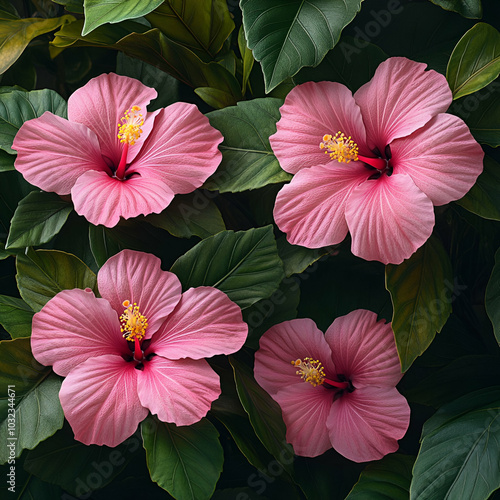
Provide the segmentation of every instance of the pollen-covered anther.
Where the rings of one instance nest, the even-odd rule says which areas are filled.
[[[325,377],[324,370],[320,361],[307,357],[302,360],[298,359],[290,363],[299,369],[295,373],[300,376],[305,382],[308,382],[315,387],[324,383]]]
[[[144,338],[148,324],[146,317],[140,313],[139,308],[136,303],[132,304],[129,300],[125,300],[122,304],[125,308],[124,313],[120,316],[121,330],[124,338],[128,341],[133,341],[137,340],[140,341]]]
[[[118,131],[119,129],[118,137],[122,143],[126,143],[133,146],[143,132],[141,128],[144,123],[143,115],[140,112],[141,108],[137,106],[133,106],[126,111],[118,124]]]
[[[351,138],[351,136],[347,137],[340,131],[333,136],[329,134],[323,135],[323,142],[321,142],[319,146],[325,153],[329,155],[332,160],[336,160],[340,163],[347,163],[358,160],[358,146]]]

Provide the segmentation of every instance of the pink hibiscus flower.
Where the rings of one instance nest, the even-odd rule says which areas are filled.
[[[86,444],[115,446],[129,437],[150,411],[162,421],[189,426],[204,417],[220,393],[219,377],[203,358],[219,354],[230,354],[241,348],[247,336],[247,325],[243,322],[240,308],[222,292],[212,287],[192,288],[181,294],[181,285],[175,274],[160,270],[160,259],[150,254],[125,250],[107,260],[98,273],[98,286],[102,298],[96,298],[90,290],[64,290],[51,299],[33,318],[31,344],[34,357],[43,365],[52,365],[55,372],[64,377],[59,397],[66,417],[73,429],[76,439]]]
[[[128,219],[142,214],[159,213],[169,205],[175,194],[189,193],[201,186],[208,177],[214,173],[221,160],[218,144],[224,139],[219,131],[210,126],[208,119],[193,104],[177,103],[150,113],[146,113],[146,107],[157,95],[156,91],[131,78],[114,74],[105,74],[91,80],[71,95],[68,102],[68,121],[47,111],[40,117],[24,123],[15,137],[12,148],[18,152],[15,166],[29,183],[61,195],[71,194],[76,212],[95,225],[115,226],[121,217]]]
[[[352,253],[365,259],[397,264],[408,258],[429,238],[434,226],[434,205],[441,205],[463,197],[475,182],[482,169],[483,151],[473,138],[464,122],[458,117],[444,113],[452,101],[452,94],[444,76],[434,71],[425,71],[426,65],[395,56],[380,64],[372,80],[360,88],[354,95],[342,84],[330,82],[306,83],[291,90],[282,106],[276,134],[270,137],[271,146],[283,169],[294,175],[293,180],[278,193],[273,214],[278,227],[285,232],[290,243],[315,248],[341,243],[349,231],[352,238]]]
[[[293,445],[296,454],[314,458],[332,447],[348,459],[358,462],[377,460],[398,449],[397,440],[403,437],[409,425],[410,410],[406,400],[395,388],[402,376],[391,325],[377,320],[376,314],[366,310],[357,310],[335,320],[324,335],[311,319],[297,319],[284,322],[273,327],[264,334],[260,341],[260,349],[256,352],[254,373],[257,381],[281,407],[287,430],[287,441]]]

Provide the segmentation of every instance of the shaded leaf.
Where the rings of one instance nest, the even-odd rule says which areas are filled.
[[[0,438],[4,445],[0,450],[0,463],[5,463],[10,455],[10,448],[4,444],[11,444],[16,457],[19,457],[23,449],[32,449],[39,443],[56,432],[63,425],[64,415],[58,397],[62,379],[54,374],[50,368],[42,366],[32,356],[29,338],[19,338],[0,342],[0,383],[5,389],[0,398]],[[14,425],[11,424],[14,411]],[[9,399],[14,393],[14,399]],[[7,389],[12,388],[13,393]]]
[[[482,9],[481,0],[431,0],[434,4],[438,5],[444,9],[456,12],[462,15],[463,17],[476,19],[482,17]]]
[[[287,278],[293,274],[299,274],[306,270],[309,266],[330,252],[335,253],[334,247],[329,248],[327,247],[316,249],[311,249],[297,245],[292,245],[287,241],[285,236],[281,236],[277,241],[278,252],[283,264],[285,275]]]
[[[193,425],[178,427],[174,424],[161,422],[154,418],[149,417],[141,424],[141,428],[148,467],[151,475],[151,479],[177,499],[182,500],[200,500],[209,499],[214,491],[223,466],[223,451],[218,438],[219,434],[215,428],[206,418]]]
[[[57,194],[35,191],[33,191],[20,201],[12,219],[10,231],[6,244],[6,249],[40,245],[49,241],[61,230],[73,208],[72,204],[61,199]]]
[[[85,20],[82,32],[82,35],[85,36],[96,28],[106,23],[117,23],[122,21],[141,17],[151,12],[163,2],[163,0],[149,0],[146,2],[142,0],[84,0],[84,6]]]
[[[34,312],[23,300],[13,297],[0,295],[0,323],[11,336],[12,338],[23,337],[29,337],[31,334],[31,325]]]
[[[11,154],[15,154],[15,151],[11,148],[13,140],[19,129],[25,121],[35,118],[40,117],[44,112],[49,111],[59,116],[66,118],[66,103],[62,97],[52,90],[47,89],[43,90],[37,90],[29,92],[15,91],[0,94],[0,148]]]
[[[206,87],[200,87],[195,89],[195,93],[206,103],[213,108],[217,109],[221,109],[229,106],[233,106],[237,104],[237,100],[229,93],[225,91],[216,88]]]
[[[87,288],[96,289],[96,276],[82,261],[73,255],[55,250],[35,250],[30,249],[26,255],[18,255],[16,259],[17,274],[16,278],[20,294],[27,304],[35,311],[40,311],[44,304],[62,290],[67,289],[79,288],[83,289]]]
[[[84,8],[83,6],[84,0],[52,0],[56,3],[64,6],[64,7],[66,11],[81,14],[85,13],[84,12]]]
[[[214,286],[225,293],[242,308],[248,307],[259,300],[268,297],[278,286],[283,276],[282,265],[278,255],[271,226],[239,232],[224,231],[202,241],[177,260],[171,269],[179,278],[185,290],[191,287],[204,286]]]
[[[293,76],[304,66],[317,66],[326,54],[337,42],[344,27],[351,22],[361,6],[361,0],[275,0],[271,3],[267,0],[241,0],[240,4],[243,14],[243,23],[249,49],[252,49],[255,59],[261,62],[267,93],[287,78]]]
[[[386,286],[391,295],[394,310],[392,324],[403,372],[409,368],[415,359],[425,351],[435,337],[436,332],[440,332],[451,312],[451,298],[450,285],[453,290],[453,276],[450,260],[438,238],[432,237],[407,260],[398,266],[394,265],[386,265]]]
[[[38,36],[52,31],[67,23],[72,22],[75,18],[70,15],[65,15],[61,17],[45,19],[39,18],[15,19],[2,19],[0,16],[0,74],[4,73],[20,56],[31,40]]]
[[[203,60],[213,59],[221,49],[224,42],[235,28],[225,0],[167,0],[153,12],[146,16],[152,27],[160,29],[168,38],[186,47]]]
[[[410,485],[412,477],[412,468],[416,457],[400,454],[390,454],[366,467],[361,474],[359,479],[345,500],[408,500]]]
[[[471,189],[465,196],[456,202],[461,206],[473,213],[487,219],[500,221],[500,164],[493,160],[491,157],[485,156],[484,161],[484,169]]]
[[[500,487],[499,465],[500,461],[500,387],[494,387],[470,393],[440,408],[424,425],[420,450],[414,467],[410,498],[421,500],[433,500],[437,498],[461,499],[466,498],[486,500],[494,490]]]
[[[0,150],[0,173],[2,172],[15,170],[14,163],[15,159],[14,155],[10,154],[3,150]]]
[[[493,27],[485,23],[478,23],[463,36],[456,46],[450,58],[447,69],[446,77],[452,91],[454,99],[476,92],[486,86],[498,77],[500,73],[500,33]]]
[[[255,61],[252,52],[248,47],[245,36],[244,30],[242,25],[238,33],[238,45],[243,63],[242,74],[242,93],[245,94],[249,78]]]
[[[500,248],[495,255],[495,265],[494,267],[486,289],[485,305],[487,313],[493,325],[494,332],[498,343],[500,344]]]
[[[290,180],[292,176],[281,169],[280,165],[271,148],[268,137],[276,132],[276,123],[280,117],[279,108],[282,104],[282,100],[270,98],[239,102],[237,106],[211,112],[207,114],[212,126],[221,131],[225,139],[219,147],[223,155],[223,159],[216,173],[211,176],[204,184],[205,188],[222,192],[238,192],[262,187],[268,184],[272,184]]]

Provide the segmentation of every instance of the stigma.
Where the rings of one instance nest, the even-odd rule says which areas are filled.
[[[323,142],[321,142],[319,146],[324,152],[330,156],[330,159],[338,161],[340,163],[347,163],[358,160],[358,146],[351,138],[351,136],[347,137],[341,132],[339,130],[334,136],[327,134],[323,136]]]
[[[118,131],[119,129],[118,137],[122,143],[134,145],[135,143],[142,133],[142,129],[141,128],[144,123],[143,115],[140,112],[141,108],[137,106],[133,106],[126,111],[118,124]]]
[[[296,374],[300,376],[305,382],[309,382],[313,387],[320,385],[322,385],[325,379],[325,375],[324,370],[320,361],[307,357],[305,357],[304,360],[298,359],[294,361],[291,361],[291,364],[297,368]]]
[[[140,341],[144,338],[148,324],[146,317],[140,313],[139,308],[136,303],[132,304],[129,300],[125,300],[122,304],[125,308],[124,312],[120,317],[121,331],[124,338],[128,341]]]

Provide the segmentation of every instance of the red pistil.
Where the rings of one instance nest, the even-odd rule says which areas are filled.
[[[121,180],[124,180],[127,161],[127,157],[129,146],[130,145],[126,142],[125,141],[123,148],[121,157],[120,162],[117,168],[115,173],[115,177]]]
[[[375,168],[380,171],[382,171],[386,168],[387,164],[387,160],[380,158],[371,158],[362,156],[358,154],[357,156],[358,160],[363,162]]]
[[[336,387],[342,389],[347,389],[349,385],[348,382],[340,382],[329,380],[331,379],[324,378],[323,383],[325,383],[334,387]]]
[[[134,350],[134,357],[135,361],[142,361],[143,359],[143,352],[141,348],[141,344],[139,340],[136,337],[135,341]]]

